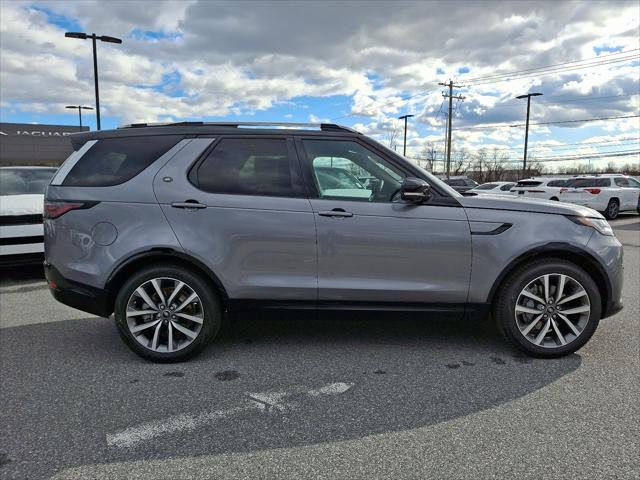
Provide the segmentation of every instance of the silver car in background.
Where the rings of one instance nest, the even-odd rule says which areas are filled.
[[[529,355],[548,358],[564,356],[582,347],[594,333],[600,320],[621,310],[622,248],[605,219],[592,209],[574,205],[494,196],[464,196],[391,150],[353,130],[333,124],[287,125],[181,123],[156,126],[136,125],[116,130],[75,134],[70,137],[75,149],[48,186],[45,203],[45,270],[50,290],[57,300],[98,316],[114,315],[119,334],[134,352],[155,362],[181,361],[201,351],[217,334],[223,312],[242,306],[269,308],[420,311],[426,316],[481,319],[492,314],[505,338]]]

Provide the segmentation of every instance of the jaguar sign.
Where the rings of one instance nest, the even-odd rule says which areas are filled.
[[[59,165],[72,151],[71,143],[67,137],[82,130],[78,126],[25,124],[0,123],[0,166],[19,165]],[[89,131],[88,127],[83,127],[82,131]]]

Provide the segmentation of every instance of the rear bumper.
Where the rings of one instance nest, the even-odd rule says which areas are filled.
[[[71,281],[63,277],[57,269],[49,263],[45,261],[44,266],[45,275],[51,293],[56,300],[68,306],[91,314],[103,317],[108,317],[112,313],[112,309],[108,294],[105,290],[99,289],[83,284]]]

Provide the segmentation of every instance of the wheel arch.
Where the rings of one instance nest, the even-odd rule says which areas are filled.
[[[138,270],[153,264],[166,263],[176,264],[194,270],[210,282],[212,286],[219,292],[224,309],[227,307],[229,298],[226,290],[219,278],[212,270],[199,260],[187,254],[168,248],[158,248],[136,254],[128,258],[119,264],[110,275],[106,283],[105,288],[107,295],[107,305],[111,312],[113,309],[116,297],[120,288],[129,276]]]
[[[511,261],[501,272],[495,281],[489,293],[487,301],[492,304],[499,289],[510,274],[516,269],[522,265],[535,259],[548,258],[557,258],[571,262],[584,269],[593,279],[596,284],[602,299],[603,313],[608,302],[612,295],[612,287],[603,267],[590,253],[573,245],[562,243],[550,243],[526,252]]]

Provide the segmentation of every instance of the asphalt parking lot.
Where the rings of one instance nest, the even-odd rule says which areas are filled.
[[[580,352],[559,360],[536,360],[520,355],[500,340],[491,323],[428,321],[405,315],[278,313],[267,315],[249,312],[232,318],[218,339],[203,354],[190,362],[171,365],[150,364],[131,353],[120,340],[111,319],[92,317],[54,302],[37,268],[3,270],[0,285],[0,478],[112,479],[121,478],[483,478],[638,478],[640,474],[639,428],[640,268],[640,216],[624,215],[612,224],[625,249],[625,310],[603,322],[590,342]]]

